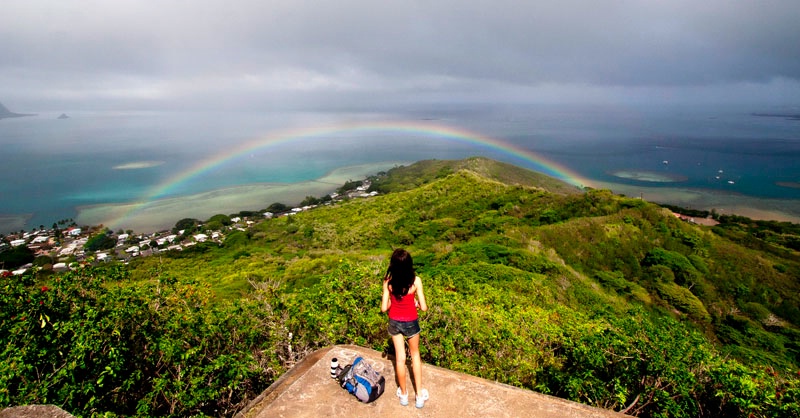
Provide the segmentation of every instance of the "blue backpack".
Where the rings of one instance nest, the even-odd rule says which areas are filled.
[[[369,403],[377,399],[384,392],[385,386],[385,378],[360,356],[355,358],[352,364],[346,366],[336,375],[340,385],[362,402]]]

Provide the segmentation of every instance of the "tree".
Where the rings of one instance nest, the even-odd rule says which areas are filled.
[[[104,232],[102,232],[97,234],[90,238],[84,246],[85,249],[91,251],[96,251],[114,248],[116,244],[116,240]]]
[[[359,187],[363,185],[363,181],[355,181],[349,180],[343,184],[337,191],[340,194],[344,194]]]
[[[213,216],[206,222],[208,223],[217,222],[222,225],[224,226],[228,226],[232,224],[231,218],[229,216],[222,214],[218,214]],[[208,227],[208,229],[221,229],[219,228],[214,228]]]
[[[210,231],[217,231],[222,230],[224,226],[222,222],[215,220],[211,221],[209,221],[205,224],[204,229]]]
[[[188,218],[184,218],[176,222],[174,229],[173,227],[173,232],[178,232],[176,231],[185,230],[184,234],[188,234],[194,231],[199,223],[198,219]]]
[[[267,211],[274,213],[279,213],[284,212],[289,209],[289,207],[282,203],[276,202],[271,204],[271,205],[267,207]]]
[[[35,253],[24,245],[16,246],[10,250],[0,253],[0,263],[6,268],[15,268],[33,262],[35,258]]]

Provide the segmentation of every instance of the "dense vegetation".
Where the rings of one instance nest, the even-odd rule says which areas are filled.
[[[800,414],[800,331],[800,257],[791,243],[797,241],[797,228],[773,223],[758,225],[740,217],[710,228],[687,224],[657,205],[599,190],[582,191],[526,171],[481,158],[455,162],[433,161],[397,168],[372,179],[373,188],[388,194],[263,221],[246,231],[229,231],[223,245],[200,244],[187,251],[146,258],[128,266],[89,267],[61,275],[4,278],[0,324],[0,405],[54,403],[77,415],[232,415],[308,352],[333,344],[348,343],[386,350],[385,320],[379,312],[380,282],[391,249],[402,245],[412,251],[432,309],[422,316],[422,349],[425,362],[588,404],[646,417],[793,416]]]

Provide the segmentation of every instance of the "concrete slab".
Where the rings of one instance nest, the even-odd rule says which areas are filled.
[[[397,388],[392,360],[384,357],[380,352],[356,346],[340,345],[320,350],[309,355],[272,385],[236,417],[243,418],[324,418],[391,417],[456,417],[460,418],[479,417],[483,418],[516,417],[545,418],[607,418],[628,416],[615,412],[596,408],[425,364],[422,368],[424,386],[429,390],[430,398],[422,409],[415,408],[413,387],[409,381],[409,406],[401,406],[395,394]],[[369,404],[363,404],[339,386],[330,376],[330,360],[337,357],[340,365],[350,364],[356,356],[362,356],[385,376],[387,383],[385,392],[380,398]]]

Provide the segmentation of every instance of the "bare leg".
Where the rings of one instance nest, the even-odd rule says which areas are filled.
[[[406,353],[404,343],[404,336],[401,334],[391,336],[395,350],[395,362],[396,380],[402,394],[408,394],[406,383]]]
[[[409,347],[410,354],[412,362],[412,371],[414,382],[415,390],[418,395],[423,388],[422,384],[421,365],[421,359],[419,347],[420,335],[416,334],[408,339]]]

